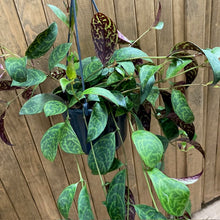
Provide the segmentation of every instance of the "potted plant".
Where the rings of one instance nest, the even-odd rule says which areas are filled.
[[[76,13],[77,9],[76,1],[72,0],[68,18],[64,13],[54,6],[49,6],[53,11],[69,28],[69,41],[57,46],[50,53],[48,63],[49,73],[45,73],[41,70],[29,67],[31,59],[36,59],[47,53],[55,42],[58,30],[56,23],[52,23],[46,30],[39,34],[28,48],[24,57],[17,57],[13,56],[6,59],[4,68],[10,76],[13,81],[0,81],[1,90],[24,88],[23,95],[29,99],[21,108],[20,115],[29,115],[44,112],[47,117],[63,113],[65,120],[49,128],[41,140],[41,149],[44,156],[51,161],[55,160],[58,146],[65,152],[76,155],[88,153],[88,164],[93,174],[99,176],[106,199],[104,203],[111,219],[134,219],[136,212],[140,219],[166,219],[166,217],[189,219],[191,214],[189,197],[190,193],[186,185],[196,181],[201,176],[202,172],[193,176],[180,179],[174,179],[167,176],[163,173],[163,158],[169,143],[177,142],[182,150],[187,151],[188,144],[192,146],[204,155],[203,149],[195,139],[194,115],[189,106],[185,97],[185,91],[192,84],[198,73],[199,68],[210,64],[213,71],[213,82],[205,82],[216,86],[220,79],[220,48],[214,48],[205,50],[190,42],[182,42],[174,46],[166,57],[150,57],[138,47],[139,38],[134,41],[128,40],[123,34],[119,32],[111,19],[97,10],[91,22],[92,37],[94,42],[97,57],[88,57],[82,60],[78,38],[77,21]],[[126,127],[127,123],[132,131],[132,140],[139,154],[147,186],[151,194],[154,208],[143,204],[136,204],[129,186],[126,156],[126,147],[123,143],[126,135]],[[68,219],[69,210],[77,188],[81,183],[81,190],[78,198],[78,219],[94,219],[85,182],[82,177],[79,165],[78,167],[80,181],[65,188],[58,199],[58,208],[64,218]],[[34,95],[34,91],[37,86],[45,81],[49,77],[60,83],[51,93]],[[150,128],[151,114],[156,118],[163,131],[163,136],[151,133]],[[9,103],[0,117],[0,137],[7,144],[12,145],[5,134],[4,125],[4,119]],[[164,216],[158,209],[149,183],[150,179],[162,206],[169,216]],[[144,34],[153,29],[160,29],[164,26],[160,20],[161,6],[160,6],[154,23]],[[102,176],[114,170],[119,170],[110,183],[105,183]],[[122,145],[125,161],[119,161],[115,156],[115,152],[118,146]],[[76,33],[78,54],[72,50],[71,40]],[[186,79],[175,83],[171,80],[182,74]],[[206,58],[204,63],[198,64],[197,57],[202,55]],[[127,43],[126,47],[116,49],[117,43]],[[164,106],[158,106],[156,101],[161,96]],[[161,63],[156,65],[153,60],[158,58],[162,59]],[[66,58],[66,65],[60,62]],[[163,86],[167,81],[169,86]],[[93,5],[97,8],[93,0]]]

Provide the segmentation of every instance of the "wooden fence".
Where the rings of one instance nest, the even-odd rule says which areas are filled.
[[[11,141],[16,146],[10,147],[0,142],[0,220],[17,219],[57,219],[61,218],[56,206],[56,200],[63,189],[70,184],[79,180],[73,156],[60,151],[53,163],[46,160],[42,155],[40,148],[40,141],[43,135],[50,126],[62,120],[61,117],[46,118],[43,114],[32,116],[19,116],[18,112],[24,100],[20,98],[9,107],[5,121],[6,131]],[[191,107],[195,114],[195,123],[198,140],[206,151],[206,160],[204,161],[198,152],[191,150],[186,154],[170,146],[166,154],[165,163],[165,171],[167,175],[174,177],[182,177],[199,173],[204,165],[205,171],[201,179],[195,184],[190,186],[192,206],[193,211],[199,210],[202,204],[220,196],[220,118],[219,114],[220,102],[220,90],[209,87],[193,86],[188,93],[188,99]],[[160,0],[162,7],[162,19],[165,23],[164,29],[156,32],[152,31],[140,40],[141,48],[150,55],[166,55],[175,43],[186,40],[191,41],[203,48],[220,46],[220,0]],[[26,47],[31,43],[38,33],[45,29],[48,25],[54,21],[58,22],[59,32],[56,44],[67,41],[67,29],[52,13],[47,4],[53,4],[65,10],[61,0],[0,0],[0,42],[23,57]],[[100,11],[111,17],[116,22],[118,29],[130,39],[135,39],[153,23],[158,5],[158,1],[150,0],[95,0]],[[131,142],[129,135],[125,141],[129,166],[130,185],[135,197],[136,202],[152,205],[141,168],[139,157]],[[90,32],[90,21],[94,11],[90,0],[78,0],[78,17],[80,41],[83,57],[95,54]],[[105,208],[101,205],[104,198],[100,184],[97,184],[98,178],[93,176],[87,166],[87,158],[83,156],[78,158],[83,172],[83,178],[87,180],[89,192],[91,196],[91,203],[94,210],[95,219],[108,219]],[[208,70],[201,70],[195,83],[212,80]],[[0,92],[0,100],[12,100],[16,95],[15,91]],[[48,92],[52,87],[52,81],[48,81],[37,91]],[[70,211],[70,219],[76,219],[76,201]],[[40,64],[36,61],[35,66],[47,70],[45,60],[40,60]],[[159,127],[156,123],[151,130],[156,133],[160,132]],[[110,180],[115,173],[106,175],[105,180]],[[119,148],[117,155],[123,160],[122,152]],[[2,113],[4,107],[1,102],[0,110]]]

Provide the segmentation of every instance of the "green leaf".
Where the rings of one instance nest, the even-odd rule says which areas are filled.
[[[73,201],[77,187],[78,183],[74,184],[72,184],[65,188],[60,195],[57,202],[57,205],[60,212],[64,218],[68,218],[69,214],[69,211]]]
[[[152,168],[156,166],[156,165],[161,159],[163,155],[163,146],[160,140],[157,136],[150,132],[143,130],[139,130],[132,133],[132,139],[139,154],[142,160],[144,161],[145,165]]]
[[[60,84],[63,92],[65,92],[67,85],[71,83],[72,81],[69,80],[65,78],[62,78],[58,81],[60,81]]]
[[[171,100],[174,112],[178,115],[178,117],[186,123],[192,123],[194,121],[194,117],[193,113],[188,104],[184,95],[181,91],[173,89],[171,95]]]
[[[192,62],[192,59],[173,59],[168,68],[166,74],[166,79],[169,78],[175,77],[177,73],[185,67]]]
[[[128,61],[126,62],[118,62],[118,64],[122,66],[127,73],[127,74],[132,76],[133,75],[135,71],[135,67],[133,63],[133,62]]]
[[[145,130],[141,121],[135,113],[132,113],[132,115],[135,119],[136,125],[138,130]]]
[[[125,184],[126,172],[125,170],[121,170],[121,171],[117,173],[110,184],[107,195],[106,200],[106,204],[109,216],[110,216],[111,220],[124,220],[125,218]]]
[[[46,102],[45,106],[44,104],[44,112],[47,118],[49,116],[61,114],[67,110],[67,106],[62,102],[56,100],[53,100],[51,101]]]
[[[16,86],[25,87],[29,86],[38,85],[46,80],[47,76],[41,71],[36,69],[26,69],[27,79],[27,80],[23,82],[19,82],[14,80],[13,79],[11,87],[12,86]]]
[[[155,190],[163,208],[168,214],[176,216],[182,216],[188,204],[190,193],[188,187],[184,184],[168,177],[159,170],[155,168],[150,171],[147,171],[153,184]]]
[[[107,85],[111,85],[120,81],[123,79],[123,76],[117,72],[115,71],[108,77],[107,81]]]
[[[25,54],[28,58],[29,59],[34,59],[40,57],[46,53],[52,46],[56,39],[56,38],[58,31],[57,24],[54,22],[45,30],[38,35],[28,48]]]
[[[154,107],[155,105],[157,100],[160,94],[159,88],[155,86],[153,86],[148,96],[147,97],[147,101],[149,101]]]
[[[44,104],[45,106],[46,102],[54,100],[61,101],[62,103],[63,99],[58,96],[53,94],[40,94],[36,95],[27,101],[22,107],[19,113],[21,115],[30,115],[39,113],[43,112]]]
[[[67,54],[72,44],[70,43],[63,43],[65,44],[61,44],[55,48],[54,48],[49,57],[49,68],[50,72],[60,61],[62,61]]]
[[[137,213],[138,217],[142,220],[165,220],[166,218],[163,214],[159,212],[154,208],[146,205],[140,204],[136,205],[134,205],[135,209],[135,210]]]
[[[109,172],[116,170],[120,168],[124,165],[121,161],[116,158],[115,157],[110,168],[108,171]],[[92,174],[97,174],[95,173],[94,173]]]
[[[80,142],[76,134],[70,124],[69,120],[66,120],[64,126],[63,126],[60,138],[60,145],[61,149],[67,153],[76,154],[84,154],[84,153],[81,146]]]
[[[108,62],[112,55],[115,49],[118,40],[118,36],[117,29],[113,21],[108,17],[102,13],[96,13],[92,19],[91,24],[92,30],[92,36],[95,48],[96,53],[99,58],[104,66]]]
[[[164,26],[164,22],[160,21],[161,22],[157,22],[159,23],[155,26],[151,28],[158,30],[159,30],[163,29]]]
[[[48,129],[44,135],[41,141],[41,150],[45,158],[51,161],[54,161],[55,158],[57,153],[58,144],[60,140],[60,136],[63,125],[64,127],[64,122],[63,122],[55,125]]]
[[[160,135],[156,135],[160,140],[163,145],[164,154],[166,150],[167,149],[169,144],[169,140],[165,137]]]
[[[68,106],[68,108],[71,108],[73,106],[82,99],[86,97],[81,93],[83,92],[80,91],[76,93],[75,96],[72,97]]]
[[[220,61],[217,56],[208,50],[202,50],[203,54],[204,53],[208,60],[212,68],[214,77],[213,83],[214,85],[218,83],[220,80]]]
[[[141,90],[141,103],[143,103],[150,93],[152,88],[155,81],[154,75],[161,67],[161,65],[156,66],[150,65],[145,65],[141,67],[140,71],[139,75],[140,73]]]
[[[67,25],[68,28],[69,26],[69,22],[67,17],[64,13],[64,12],[60,10],[60,9],[53,5],[48,4],[48,5],[50,8],[59,19]]]
[[[78,200],[78,214],[79,220],[94,220],[94,218],[91,207],[89,197],[86,186],[83,186],[83,187],[80,192]]]
[[[220,56],[220,47],[216,47],[210,50],[219,60]]]
[[[106,126],[108,118],[108,112],[106,106],[103,104],[105,103],[99,104],[97,101],[93,107],[92,113],[89,122],[88,127],[88,131],[87,142],[89,142],[95,139],[102,133]]]
[[[103,66],[99,59],[97,58],[95,59],[87,65],[86,66],[83,70],[84,81],[87,82],[89,82],[95,79],[100,76],[102,72],[102,68]]]
[[[120,106],[119,101],[109,90],[103,88],[97,87],[92,87],[90,88],[89,88],[83,91],[83,94],[86,95],[92,94],[94,95],[98,95],[104,97],[104,98],[109,100],[118,106],[119,104]]]
[[[92,171],[93,174],[98,172],[95,161],[95,159],[96,158],[97,163],[101,174],[106,174],[109,170],[114,160],[115,150],[115,133],[113,132],[110,133],[102,137],[95,143],[93,148],[95,156],[95,158],[94,159],[94,156],[92,150],[90,150],[88,158],[88,165]]]
[[[26,67],[27,61],[27,57],[18,58],[14,57],[11,57],[5,60],[5,66],[8,73],[12,79],[19,82],[23,82],[27,80],[27,71]]]
[[[153,63],[151,59],[149,59],[147,54],[144,52],[136,48],[130,47],[124,47],[117,50],[115,51],[110,61],[112,64],[115,61],[119,62],[122,61],[126,61],[138,59],[142,59],[147,61]]]

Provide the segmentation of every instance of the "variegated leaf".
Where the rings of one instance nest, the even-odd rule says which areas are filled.
[[[92,29],[92,36],[95,47],[95,50],[97,55],[100,59],[104,67],[107,62],[108,62],[112,55],[115,49],[116,43],[117,45],[118,36],[117,29],[115,25],[111,19],[102,13],[98,13],[93,16],[91,23]]]

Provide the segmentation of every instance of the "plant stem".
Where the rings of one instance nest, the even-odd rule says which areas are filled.
[[[152,201],[157,212],[159,212],[158,208],[154,199],[150,184],[145,170],[144,168],[143,161],[142,162],[142,168],[145,178],[149,191]]]
[[[80,181],[83,188],[84,185],[84,180],[82,176],[82,175],[78,161],[78,159],[76,155],[74,155],[75,157],[76,162],[79,175],[80,179]]]
[[[98,173],[102,186],[105,196],[105,197],[107,196],[107,192],[104,181],[103,179],[98,165],[95,154],[92,142],[90,142],[91,148],[92,153],[94,158],[95,163]],[[88,126],[84,112],[83,114],[84,122],[86,126],[86,127],[88,131]]]
[[[116,130],[118,133],[120,140],[122,144],[122,146],[124,157],[125,162],[126,174],[127,188],[128,186],[127,195],[127,220],[129,220],[129,210],[130,200],[129,202],[130,197],[129,184],[128,169],[127,162],[127,158],[126,154],[125,147],[122,136],[121,135],[120,128],[119,128],[114,116],[113,111],[112,113],[112,109],[110,112],[116,128]]]

